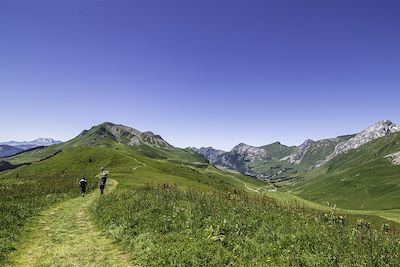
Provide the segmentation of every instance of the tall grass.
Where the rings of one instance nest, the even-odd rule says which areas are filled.
[[[49,206],[54,203],[62,200],[68,197],[79,195],[76,180],[79,174],[73,173],[64,173],[63,177],[59,176],[54,176],[50,177],[37,175],[33,177],[26,177],[22,178],[18,177],[3,179],[0,180],[0,259],[0,266],[5,264],[8,254],[14,250],[16,244],[20,239],[23,227],[30,218]]]
[[[293,206],[283,206],[266,197],[249,196],[244,194],[218,193],[214,192],[202,193],[192,190],[183,190],[173,186],[165,185],[160,187],[150,186],[122,192],[116,192],[98,200],[92,211],[98,223],[107,233],[124,246],[139,263],[145,266],[223,266],[227,265],[242,266],[364,266],[397,266],[400,255],[400,240],[396,233],[391,232],[391,226],[374,228],[365,221],[357,221],[333,214],[326,214]]]

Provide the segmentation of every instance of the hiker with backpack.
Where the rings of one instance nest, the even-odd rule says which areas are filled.
[[[107,172],[103,172],[101,175],[101,177],[98,184],[99,185],[100,193],[100,194],[104,194],[104,192],[107,180]]]
[[[83,178],[79,181],[79,186],[81,191],[82,197],[84,197],[87,190],[87,187],[88,183],[85,177],[81,177]]]

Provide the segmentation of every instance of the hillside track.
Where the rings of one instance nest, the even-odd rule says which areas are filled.
[[[60,203],[53,207],[44,211],[34,220],[27,225],[25,237],[11,257],[10,266],[103,266],[134,266],[129,260],[127,255],[114,243],[103,234],[94,224],[91,219],[89,212],[89,208],[98,197],[101,197],[97,190],[83,197],[79,197]],[[106,188],[106,193],[114,190],[117,184],[116,180],[110,179]]]

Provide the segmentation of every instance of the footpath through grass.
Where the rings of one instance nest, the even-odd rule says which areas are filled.
[[[76,183],[75,178],[77,174],[68,172],[62,179],[51,176],[41,176],[21,178],[15,176],[5,179],[0,178],[0,266],[3,266],[7,261],[7,257],[11,252],[15,250],[15,245],[19,242],[22,235],[22,230],[26,222],[43,210],[48,208],[53,204],[70,198],[77,193]]]
[[[94,226],[88,213],[88,209],[95,199],[99,197],[98,190],[85,196],[84,198],[80,197],[60,203],[49,209],[42,212],[36,220],[28,224],[24,237],[21,243],[17,248],[15,253],[11,255],[10,266],[134,266],[130,263],[126,254],[100,231]],[[106,189],[108,192],[113,190],[117,183],[115,180],[110,180]]]

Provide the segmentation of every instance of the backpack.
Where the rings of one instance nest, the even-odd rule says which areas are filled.
[[[80,182],[79,182],[81,187],[86,187],[87,183],[87,181],[86,181],[82,179],[81,178]]]

